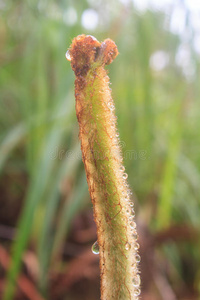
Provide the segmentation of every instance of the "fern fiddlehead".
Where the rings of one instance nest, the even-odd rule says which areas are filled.
[[[79,35],[73,41],[65,57],[71,61],[71,66],[76,75],[75,82],[76,112],[79,125],[79,136],[81,143],[82,156],[85,168],[89,190],[94,210],[94,217],[97,227],[97,232],[98,244],[94,245],[96,253],[99,247],[101,282],[101,299],[104,300],[137,300],[140,294],[140,277],[138,271],[138,263],[140,259],[138,251],[136,224],[134,220],[134,213],[133,204],[130,198],[131,192],[126,181],[128,176],[125,172],[119,141],[119,136],[116,126],[116,117],[114,113],[115,106],[111,95],[111,91],[109,87],[109,80],[105,66],[111,63],[118,54],[118,48],[112,40],[108,39],[101,43],[91,36]]]

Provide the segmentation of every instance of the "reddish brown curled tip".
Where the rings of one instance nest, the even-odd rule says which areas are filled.
[[[101,43],[92,36],[82,34],[84,35],[80,35],[73,39],[71,46],[68,51],[69,56],[70,54],[71,65],[74,72],[76,76],[85,76],[93,64],[96,63],[95,66],[103,65],[107,65],[111,63],[115,58],[118,54],[117,46],[112,40],[108,39]]]
[[[105,41],[101,43],[100,52],[100,56],[102,52],[103,64],[108,65],[116,58],[119,53],[116,44],[110,39],[106,39]]]

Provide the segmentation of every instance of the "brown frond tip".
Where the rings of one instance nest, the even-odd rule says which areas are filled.
[[[97,39],[92,36],[83,34],[78,36],[74,38],[68,52],[70,56],[71,64],[73,70],[76,76],[85,76],[90,68],[92,64],[96,63],[96,66],[107,65],[111,63],[115,59],[118,54],[118,50],[116,44],[110,39],[106,39],[104,42],[100,43]]]
[[[110,39],[106,39],[105,41],[101,43],[101,45],[99,53],[99,57],[101,57],[102,55],[103,60],[103,64],[108,65],[116,58],[119,53],[116,44]]]

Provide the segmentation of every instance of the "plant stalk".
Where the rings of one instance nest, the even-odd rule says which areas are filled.
[[[114,113],[115,107],[109,86],[109,78],[104,66],[110,64],[118,54],[118,48],[112,40],[108,39],[101,43],[91,36],[80,35],[73,39],[71,46],[66,54],[66,58],[71,61],[71,65],[76,77],[75,83],[76,112],[79,125],[79,136],[81,143],[82,156],[85,168],[89,190],[94,210],[94,218],[96,223],[98,244],[95,244],[95,251],[99,248],[100,262],[101,284],[101,300],[109,300],[113,299],[118,300],[136,300],[140,294],[140,277],[138,273],[138,263],[140,259],[138,251],[136,224],[134,220],[134,214],[133,204],[130,198],[131,192],[127,183],[127,175],[124,171],[123,161],[120,146],[119,136],[116,126],[116,117]]]

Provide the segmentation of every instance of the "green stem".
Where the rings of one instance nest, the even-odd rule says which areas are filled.
[[[110,64],[118,54],[117,47],[113,41],[108,39],[101,43],[91,36],[80,35],[74,39],[71,46],[66,55],[67,59],[71,61],[71,65],[76,75],[75,86],[76,108],[76,112],[79,124],[82,155],[86,173],[90,194],[94,209],[94,216],[97,227],[97,231],[100,259],[101,281],[101,300],[119,299],[124,300],[128,299],[132,300],[138,299],[140,292],[140,278],[138,272],[138,263],[140,258],[137,252],[138,248],[136,226],[134,219],[134,214],[133,205],[130,198],[131,192],[127,183],[127,175],[124,170],[116,125],[116,117],[114,113],[115,106],[111,95],[111,91],[105,65]]]

